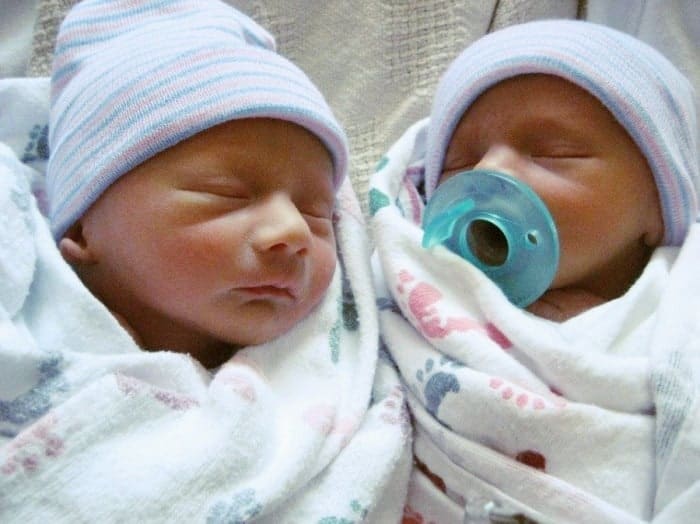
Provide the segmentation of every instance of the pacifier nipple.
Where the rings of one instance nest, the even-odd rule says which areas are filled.
[[[473,170],[457,174],[438,187],[426,207],[423,220],[424,235],[422,244],[426,249],[440,243],[479,268],[502,289],[511,302],[521,307],[529,305],[545,292],[553,280],[558,265],[559,245],[555,224],[544,203],[528,186],[514,178],[496,171],[486,170]]]

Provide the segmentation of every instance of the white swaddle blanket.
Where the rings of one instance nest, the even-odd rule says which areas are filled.
[[[471,265],[442,246],[427,250],[421,247],[422,187],[426,120],[414,124],[382,159],[370,183],[371,223],[376,252],[373,260],[383,340],[401,372],[416,426],[415,463],[406,510],[407,522],[477,522],[520,517],[555,523],[695,522],[700,511],[700,376],[700,226],[694,225],[682,248],[658,248],[637,283],[623,296],[559,324],[532,315],[509,303],[498,287]]]
[[[376,309],[369,268],[369,254],[362,214],[348,181],[340,191],[336,229],[341,259],[325,300],[290,333],[262,346],[244,348],[218,370],[209,372],[187,356],[171,352],[142,352],[106,309],[87,290],[60,256],[32,192],[41,197],[39,183],[30,192],[31,180],[41,180],[48,101],[48,79],[0,81],[0,371],[0,522],[304,522],[397,522],[401,516],[410,466],[410,432],[403,391],[394,370],[378,354]]]

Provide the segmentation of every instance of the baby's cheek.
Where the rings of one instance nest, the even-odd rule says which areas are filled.
[[[309,291],[307,297],[310,306],[312,307],[319,303],[328,289],[332,280],[334,274],[337,261],[336,251],[334,242],[330,243],[325,241],[322,242],[316,241],[310,254],[311,262],[307,269],[309,280]]]
[[[336,265],[338,260],[336,248],[335,239],[331,241],[325,241],[317,250],[315,261],[313,265],[316,275],[312,275],[324,289],[328,287],[335,271]]]
[[[220,264],[235,260],[248,249],[244,229],[237,227],[234,223],[223,220],[207,220],[196,224],[180,227],[174,227],[167,236],[168,244],[164,247],[170,256],[185,260],[189,264],[203,266]]]

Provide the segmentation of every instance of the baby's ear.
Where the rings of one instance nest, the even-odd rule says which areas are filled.
[[[78,219],[64,234],[58,245],[60,253],[66,262],[73,266],[82,265],[88,265],[96,263],[97,259],[91,250],[83,233],[83,228],[82,221]]]

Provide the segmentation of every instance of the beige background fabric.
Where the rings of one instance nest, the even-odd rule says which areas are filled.
[[[351,179],[365,212],[368,180],[383,152],[415,121],[428,115],[433,92],[439,78],[449,62],[471,42],[494,28],[543,17],[573,18],[580,14],[577,0],[462,0],[403,1],[399,0],[345,2],[311,2],[307,0],[230,0],[232,4],[251,16],[276,37],[279,52],[299,65],[321,89],[349,136],[351,152]]]
[[[587,20],[598,23],[605,24],[633,35],[658,49],[684,73],[694,86],[697,122],[700,123],[700,0],[614,0],[587,0]]]
[[[471,42],[491,30],[511,24],[539,18],[574,18],[582,15],[581,0],[436,0],[414,1],[389,0],[375,1],[243,0],[226,0],[253,18],[276,37],[279,52],[300,66],[321,89],[349,136],[351,153],[350,176],[363,209],[367,212],[366,197],[368,179],[382,154],[411,123],[427,115],[436,83],[449,62]],[[29,71],[33,76],[50,75],[52,53],[58,25],[75,0],[39,0]]]

